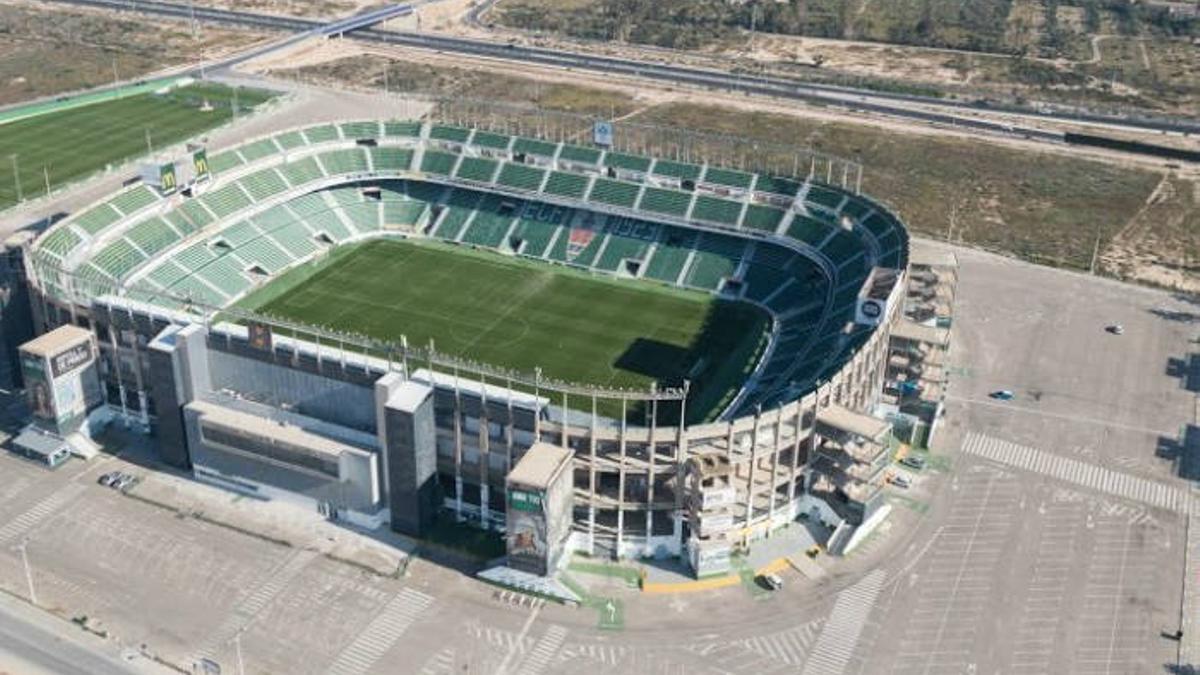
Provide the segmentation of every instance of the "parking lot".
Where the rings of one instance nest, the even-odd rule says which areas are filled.
[[[1179,458],[1169,436],[1195,414],[1195,397],[1171,365],[1200,324],[1179,319],[1194,308],[1165,295],[1027,266],[974,253],[963,255],[948,415],[928,467],[896,470],[913,479],[910,488],[888,487],[894,514],[844,561],[819,560],[830,572],[820,582],[785,569],[783,590],[768,593],[735,586],[695,595],[644,596],[611,579],[588,579],[598,593],[621,600],[623,627],[601,628],[595,611],[513,599],[452,569],[418,560],[405,569],[390,561],[368,567],[339,559],[358,545],[336,542],[317,514],[285,514],[272,505],[240,501],[228,493],[115,458],[69,462],[54,471],[7,453],[0,454],[0,589],[24,599],[28,594],[20,545],[28,558],[39,605],[67,618],[80,617],[124,646],[141,647],[182,669],[206,657],[230,669],[240,655],[248,673],[370,673],[386,665],[423,673],[876,673],[1155,673],[1176,662],[1180,643],[1169,638],[1179,623],[1186,514],[1197,508],[1188,483],[1175,477]],[[147,477],[127,495],[95,483],[97,477],[114,469]],[[269,537],[219,523],[229,515],[263,526]],[[994,389],[1012,389],[1011,402],[987,398]],[[278,532],[289,526],[303,535],[280,544]],[[1125,324],[1123,336],[1102,331],[1113,320]]]

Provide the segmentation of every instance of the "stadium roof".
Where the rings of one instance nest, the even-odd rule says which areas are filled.
[[[949,343],[949,329],[923,325],[907,319],[903,319],[894,326],[891,337],[946,347]]]
[[[508,483],[539,489],[547,489],[558,475],[562,471],[568,466],[573,453],[561,447],[545,443],[535,443],[525,453],[508,475]]]
[[[44,357],[60,353],[65,349],[90,340],[92,336],[91,332],[83,328],[68,324],[59,327],[32,340],[23,344],[20,348],[23,352]]]
[[[832,405],[821,408],[816,418],[820,423],[857,436],[875,441],[879,440],[886,434],[890,427],[888,423],[875,417],[853,411],[840,405]]]

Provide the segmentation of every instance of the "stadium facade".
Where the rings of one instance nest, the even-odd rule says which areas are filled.
[[[908,263],[907,231],[893,214],[849,185],[833,186],[834,175],[791,177],[615,149],[609,146],[428,119],[349,122],[286,130],[202,158],[189,185],[136,184],[52,226],[35,241],[7,253],[22,258],[33,325],[38,335],[70,323],[93,332],[106,417],[152,434],[162,460],[209,482],[256,496],[293,501],[354,522],[421,536],[441,513],[503,530],[516,493],[505,482],[531,448],[552,446],[569,452],[570,499],[554,498],[570,512],[566,547],[615,557],[689,555],[698,572],[721,570],[732,553],[802,516],[817,518],[842,534],[871,519],[882,503],[879,487],[888,426],[870,415],[884,392],[890,332],[901,318]],[[643,283],[689,288],[757,305],[771,314],[770,340],[740,390],[706,423],[688,418],[686,386],[614,392],[456,360],[400,339],[382,342],[240,311],[234,303],[297,267],[317,264],[339,246],[380,237],[435,239]],[[651,410],[643,425],[600,413],[604,400]]]

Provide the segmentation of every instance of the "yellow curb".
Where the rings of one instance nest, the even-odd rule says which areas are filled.
[[[756,576],[770,574],[776,574],[786,569],[791,565],[789,560],[785,557],[781,557],[756,570]]]
[[[689,593],[708,591],[731,586],[741,583],[741,578],[737,573],[723,576],[691,581],[674,583],[643,583],[642,592],[648,594]],[[754,575],[772,574],[777,573],[789,567],[791,563],[787,558],[781,557],[756,570]]]
[[[741,582],[740,577],[736,574],[678,583],[644,583],[643,592],[649,594],[688,593],[707,591],[736,585]]]

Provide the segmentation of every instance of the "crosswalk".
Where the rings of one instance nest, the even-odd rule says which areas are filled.
[[[741,645],[750,651],[788,665],[798,666],[803,663],[818,634],[822,622],[819,620],[806,623],[796,627],[768,635],[751,637],[740,641]]]
[[[309,562],[317,555],[315,551],[303,549],[297,551],[270,573],[270,577],[241,602],[236,607],[201,645],[193,659],[195,663],[204,658],[213,658],[261,611],[290,584]]]
[[[42,499],[33,506],[4,525],[0,530],[0,545],[9,543],[31,530],[43,520],[67,504],[83,492],[84,486],[76,483],[72,483],[65,486],[51,495]]]
[[[832,611],[818,637],[803,671],[804,675],[837,675],[845,672],[876,599],[882,589],[886,576],[884,570],[876,569],[852,586],[844,590],[839,594]]]
[[[1160,482],[1123,473],[1104,467],[1032,448],[971,431],[964,440],[963,451],[1009,466],[1050,476],[1057,479],[1114,496],[1177,512],[1196,512],[1196,504],[1186,491]]]
[[[455,650],[449,648],[445,648],[436,653],[428,659],[420,671],[420,675],[454,675],[456,668]]]
[[[555,624],[548,627],[546,633],[539,639],[518,671],[518,675],[540,675],[557,654],[565,639],[568,632],[566,628]]]
[[[375,664],[411,626],[419,615],[433,603],[433,597],[407,587],[397,595],[369,625],[362,631],[354,641],[343,650],[327,671],[332,675],[361,675],[370,671]]]

